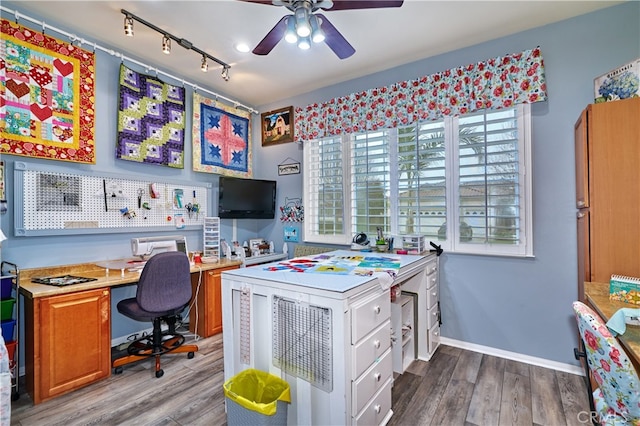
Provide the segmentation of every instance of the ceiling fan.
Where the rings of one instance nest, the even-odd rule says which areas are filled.
[[[300,49],[309,49],[312,41],[316,43],[324,41],[340,59],[348,58],[356,52],[351,45],[323,14],[315,13],[319,8],[328,11],[398,7],[403,4],[403,0],[295,0],[240,0],[247,2],[278,6],[283,6],[294,13],[285,16],[275,25],[252,51],[256,55],[267,55],[283,37],[290,43],[297,43]]]

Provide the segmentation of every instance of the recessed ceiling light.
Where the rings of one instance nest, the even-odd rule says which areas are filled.
[[[250,51],[250,47],[245,43],[238,43],[236,46],[236,50],[240,51],[238,52],[246,53]]]

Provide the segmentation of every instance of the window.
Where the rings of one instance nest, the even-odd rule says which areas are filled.
[[[531,201],[530,151],[530,105],[525,105],[494,111],[485,110],[459,117],[450,117],[434,122],[419,122],[408,126],[327,138],[305,143],[304,171],[305,241],[322,243],[349,244],[353,235],[363,231],[372,238],[380,227],[385,235],[425,235],[448,251],[466,253],[525,256],[532,256]]]

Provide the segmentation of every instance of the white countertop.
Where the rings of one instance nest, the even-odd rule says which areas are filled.
[[[367,260],[398,260],[400,264],[399,274],[425,260],[425,256],[415,255],[399,255],[392,253],[363,252],[342,250],[335,251],[277,262],[250,267],[222,272],[222,278],[239,278],[244,277],[302,286],[324,290],[343,293],[377,278],[376,274],[388,274],[384,272],[378,272],[373,275],[367,276],[348,274],[305,272],[296,272],[290,269],[276,270],[290,263],[295,264],[296,259],[321,260],[331,257],[333,259],[361,257]]]

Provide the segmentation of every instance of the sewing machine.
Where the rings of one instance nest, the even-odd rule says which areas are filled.
[[[156,254],[168,251],[181,251],[188,255],[186,239],[184,236],[179,235],[175,236],[147,237],[132,238],[131,241],[132,256],[141,258],[143,260],[147,259]]]

